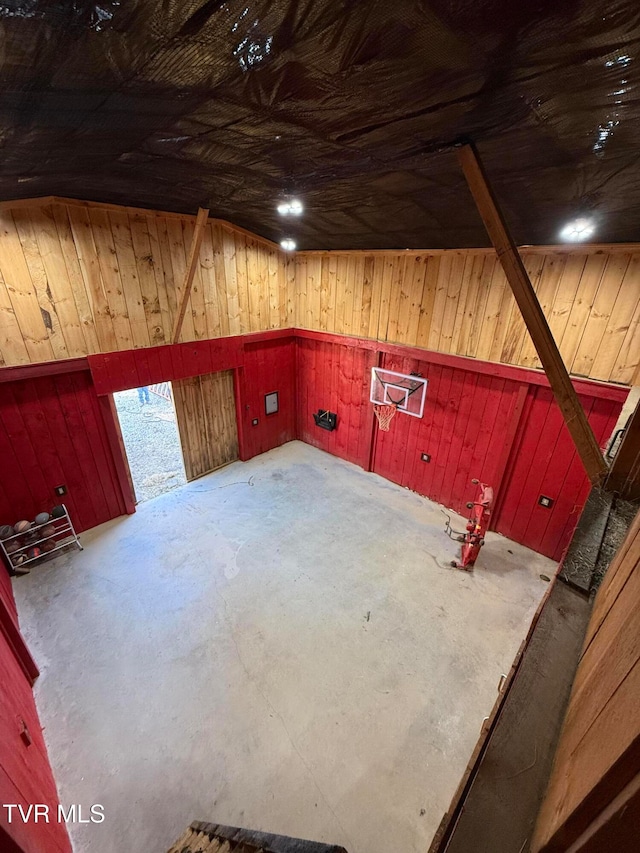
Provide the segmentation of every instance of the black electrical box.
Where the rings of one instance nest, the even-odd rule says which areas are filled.
[[[325,410],[319,409],[318,412],[313,414],[314,420],[317,426],[330,431],[336,430],[337,422],[337,414]]]

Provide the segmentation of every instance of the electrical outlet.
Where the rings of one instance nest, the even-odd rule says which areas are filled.
[[[544,495],[539,496],[538,504],[541,506],[546,508],[550,508],[554,503],[553,499]]]
[[[252,424],[253,426],[257,426],[259,422],[258,418],[254,418],[253,420],[252,418]]]
[[[66,485],[59,485],[54,488],[55,493],[59,496],[63,496],[67,494],[67,489]]]
[[[428,463],[432,460],[430,454],[426,453],[422,452],[424,453],[421,453],[421,461]]]

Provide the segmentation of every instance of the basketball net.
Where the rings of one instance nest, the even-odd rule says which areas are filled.
[[[374,411],[378,421],[380,430],[389,432],[390,424],[397,411],[397,406],[392,404],[374,404]]]

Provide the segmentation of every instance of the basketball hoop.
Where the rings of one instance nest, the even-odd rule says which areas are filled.
[[[390,424],[397,411],[397,405],[391,404],[374,404],[374,411],[378,421],[380,430],[389,432]]]

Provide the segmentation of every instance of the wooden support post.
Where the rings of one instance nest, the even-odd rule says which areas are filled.
[[[195,227],[187,261],[183,284],[177,299],[178,310],[176,315],[171,339],[174,344],[178,342],[191,290],[192,283],[199,255],[200,248],[208,218],[209,213],[208,209],[199,208],[196,220]]]
[[[608,469],[570,378],[516,246],[511,236],[496,199],[490,187],[482,163],[473,144],[466,144],[458,149],[458,158],[474,200],[507,278],[564,419],[592,485],[601,483]]]
[[[640,499],[640,402],[639,402],[628,424],[623,438],[612,464],[605,486],[608,491],[618,492],[622,498],[633,501]]]

